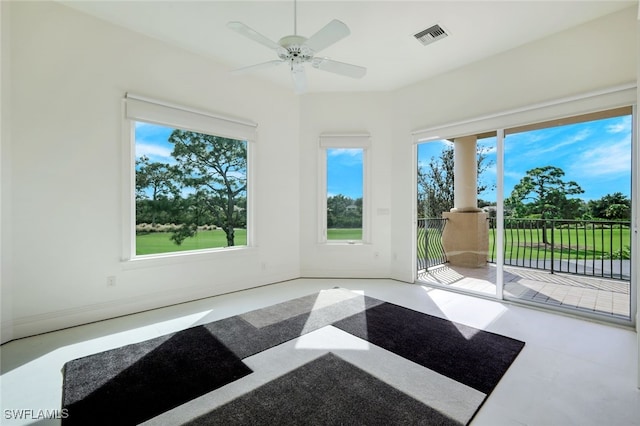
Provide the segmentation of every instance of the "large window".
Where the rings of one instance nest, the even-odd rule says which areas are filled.
[[[127,115],[132,132],[134,197],[132,211],[134,228],[130,257],[222,248],[247,245],[249,183],[248,178],[248,139],[251,127],[240,123],[234,123],[222,118],[142,99],[133,98],[129,95],[127,99]]]
[[[321,199],[322,212],[321,241],[353,243],[367,241],[368,229],[367,223],[368,215],[366,191],[367,154],[369,143],[369,135],[345,136],[334,136],[322,135],[321,140],[322,158]]]

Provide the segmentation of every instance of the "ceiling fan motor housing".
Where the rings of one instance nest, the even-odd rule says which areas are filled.
[[[307,40],[306,37],[295,35],[289,35],[280,39],[278,43],[282,48],[278,52],[278,57],[283,60],[291,62],[293,64],[308,62],[312,60],[315,52],[304,44]]]

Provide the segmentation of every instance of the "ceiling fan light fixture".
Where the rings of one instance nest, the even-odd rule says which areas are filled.
[[[274,51],[279,59],[234,70],[232,72],[238,74],[268,68],[282,64],[289,63],[296,93],[304,93],[307,89],[307,83],[303,64],[311,63],[314,68],[353,78],[362,78],[366,73],[366,68],[341,62],[331,60],[327,58],[316,58],[315,54],[339,41],[350,34],[348,27],[341,21],[334,19],[310,37],[306,38],[297,34],[297,15],[294,2],[294,34],[282,37],[277,43],[264,36],[241,22],[230,22],[226,24],[228,28]]]

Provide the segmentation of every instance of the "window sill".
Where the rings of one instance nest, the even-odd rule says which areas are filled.
[[[321,242],[320,245],[329,246],[361,246],[370,245],[370,243],[360,240],[333,240],[329,241]]]
[[[126,259],[121,262],[123,269],[127,270],[171,265],[184,263],[208,261],[221,258],[228,256],[249,255],[256,251],[254,247],[246,246],[238,246],[236,247],[220,248],[167,253],[148,255],[136,256],[131,259]]]

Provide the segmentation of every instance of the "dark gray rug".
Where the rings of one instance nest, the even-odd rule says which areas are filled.
[[[192,421],[184,424],[190,426],[225,425],[424,425],[459,425],[462,424],[403,393],[364,371],[334,355],[329,353],[298,368]]]
[[[236,316],[205,324],[205,328],[227,346],[237,356],[242,359],[338,321],[385,302],[367,296],[363,296],[345,289],[332,289],[327,291],[316,293]]]
[[[388,303],[384,303],[333,324],[334,326],[403,357],[482,392],[488,395],[492,391],[524,346],[524,342],[504,336],[471,327]]]
[[[62,419],[62,425],[135,425],[240,378],[252,372],[247,366],[203,327],[195,327],[174,334],[123,347],[67,362],[64,367],[63,408],[68,409],[68,417]]]
[[[322,357],[248,393],[200,418],[193,424],[211,424],[218,417],[244,424],[263,424],[266,417],[291,424],[309,423],[318,419],[318,424],[388,424],[393,418],[404,424],[429,419],[426,424],[452,424],[454,418],[468,423],[512,363],[525,344],[519,341],[438,318],[343,289],[331,289],[147,341],[71,361],[64,368],[63,405],[70,415],[62,421],[64,426],[80,424],[138,424],[231,383],[252,372],[241,360],[311,332],[332,325],[434,372],[454,384],[450,394],[434,396],[456,402],[461,394],[455,388],[475,389],[478,396],[471,405],[466,401],[465,415],[437,411],[429,406],[431,399],[420,396],[420,402],[334,355]],[[399,409],[379,409],[387,398]],[[369,411],[372,417],[362,417]]]

